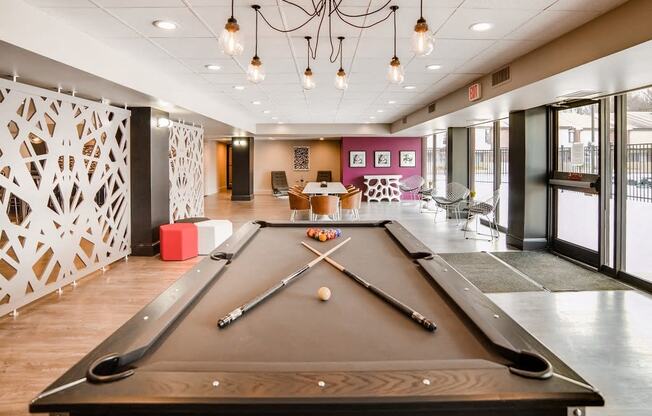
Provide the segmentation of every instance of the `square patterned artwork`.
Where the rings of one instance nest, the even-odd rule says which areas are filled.
[[[293,171],[306,171],[310,170],[310,146],[293,146]]]

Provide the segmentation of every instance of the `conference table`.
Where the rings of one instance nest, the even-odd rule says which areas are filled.
[[[340,182],[325,182],[323,187],[321,182],[308,182],[303,189],[302,193],[308,195],[338,195],[347,193],[346,187]]]

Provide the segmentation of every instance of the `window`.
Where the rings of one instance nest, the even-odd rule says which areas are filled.
[[[625,224],[625,263],[623,267],[626,272],[652,282],[652,256],[650,256],[650,247],[652,247],[652,101],[652,87],[628,93],[626,97],[627,112],[626,117],[625,147],[625,178],[626,182],[625,191],[626,195]]]
[[[447,181],[447,134],[444,130],[443,132],[439,132],[434,135],[434,149],[435,163],[434,167],[435,171],[435,175],[434,182],[437,193],[441,194],[445,194],[445,192]]]
[[[487,199],[492,196],[494,189],[494,122],[471,127],[469,129],[469,141],[471,153],[471,190],[475,191],[477,199]]]

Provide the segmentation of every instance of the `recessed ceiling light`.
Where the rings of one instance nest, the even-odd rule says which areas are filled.
[[[156,20],[152,22],[152,23],[155,27],[166,30],[174,30],[179,26],[176,22],[168,20]]]
[[[245,87],[241,85],[237,85],[233,87],[234,89],[239,90],[240,90],[240,91],[245,89]]]
[[[284,124],[284,122],[280,121],[278,121],[277,124]]]
[[[221,69],[221,66],[220,66],[216,64],[207,64],[206,63],[205,68],[212,71],[217,71]]]
[[[387,103],[391,105],[391,104],[395,104],[397,102],[393,100],[389,100]]]
[[[369,116],[370,119],[374,119],[377,117],[373,116]]]
[[[416,86],[411,85],[407,85],[403,87],[404,89],[408,90],[412,90],[416,89]]]
[[[378,113],[382,113],[385,111],[381,109],[378,109],[377,111]]]
[[[261,101],[255,100],[256,101],[252,101],[251,104],[256,105],[260,105],[261,103]]]
[[[263,113],[266,114],[270,114],[271,112],[271,110],[264,110]]]
[[[278,120],[278,117],[271,117],[272,120]]]
[[[427,65],[426,68],[428,70],[436,70],[441,69],[442,66],[438,64],[430,64],[432,65]]]
[[[493,28],[494,25],[492,23],[484,22],[478,22],[480,23],[475,23],[470,26],[469,28],[474,31],[481,32],[487,31]]]

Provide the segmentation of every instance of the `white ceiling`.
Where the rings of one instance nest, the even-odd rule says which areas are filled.
[[[413,91],[390,85],[385,79],[386,67],[392,55],[392,27],[390,21],[365,30],[349,27],[335,19],[333,35],[345,35],[344,68],[350,74],[349,89],[343,93],[332,86],[337,65],[328,62],[328,37],[321,38],[317,62],[311,63],[318,87],[313,91],[303,91],[300,78],[306,63],[305,35],[314,35],[316,30],[314,22],[299,31],[287,35],[272,31],[261,22],[259,38],[259,55],[266,67],[267,77],[263,84],[255,85],[246,82],[245,69],[253,54],[254,38],[254,13],[249,6],[258,2],[267,18],[282,27],[282,15],[288,27],[296,26],[303,18],[296,8],[275,0],[236,0],[236,16],[240,24],[245,46],[245,53],[234,60],[219,52],[217,38],[229,14],[230,0],[24,0],[32,5],[117,49],[123,50],[175,73],[176,77],[201,87],[206,93],[244,108],[260,124],[281,121],[287,123],[390,123],[415,110],[567,32],[626,1],[624,0],[424,0],[424,15],[435,34],[435,50],[430,57],[416,58],[409,52],[409,38],[418,15],[419,2],[415,0],[395,0],[392,4],[398,4],[398,54],[406,69],[406,85],[416,86]],[[385,0],[342,0],[348,12],[363,12],[383,4]],[[164,31],[151,25],[155,19],[170,19],[180,24],[176,31]],[[481,33],[469,30],[470,25],[478,22],[493,22],[494,29]],[[219,65],[223,68],[215,73],[203,67],[210,63]],[[442,68],[435,71],[425,70],[427,64],[440,64]],[[312,4],[311,0],[294,0],[305,7]],[[245,85],[244,91],[234,90],[234,85]],[[262,105],[253,105],[251,101],[261,101]]]

